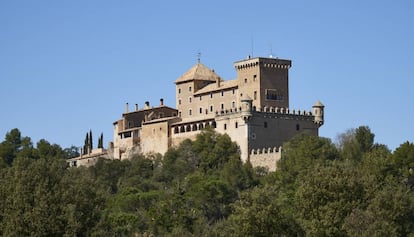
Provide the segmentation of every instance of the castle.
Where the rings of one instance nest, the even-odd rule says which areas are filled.
[[[244,162],[248,160],[255,166],[263,166],[272,171],[276,169],[276,162],[281,156],[280,148],[284,143],[300,132],[318,136],[318,128],[324,124],[324,105],[318,101],[312,108],[312,111],[298,110],[289,109],[289,71],[292,61],[283,59],[258,57],[254,58],[249,58],[234,63],[234,67],[237,73],[237,78],[232,80],[224,80],[212,70],[205,66],[200,61],[191,68],[175,81],[176,89],[176,109],[165,105],[162,98],[158,106],[150,106],[149,102],[145,102],[145,107],[140,109],[136,103],[134,110],[130,112],[128,103],[121,119],[114,122],[114,138],[108,149],[72,159],[68,162],[77,162],[81,165],[100,154],[115,159],[125,159],[130,157],[134,154],[164,153],[171,147],[178,146],[184,139],[195,139],[202,129],[209,126],[219,133],[226,133],[239,145],[241,158]]]

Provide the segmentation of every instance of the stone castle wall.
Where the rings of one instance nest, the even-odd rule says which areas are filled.
[[[269,171],[275,171],[277,167],[277,161],[281,159],[281,149],[283,148],[279,147],[280,148],[272,147],[274,148],[253,149],[251,151],[249,157],[251,163],[253,167],[263,167],[268,168]]]

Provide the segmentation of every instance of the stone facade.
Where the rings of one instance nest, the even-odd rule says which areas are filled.
[[[140,110],[136,104],[134,111],[129,111],[128,104],[125,112],[120,120],[114,122],[114,139],[109,148],[108,157],[116,159],[123,159],[128,158],[137,153],[159,153],[164,154],[170,147],[177,146],[185,139],[195,139],[203,128],[210,126],[220,133],[226,133],[239,145],[242,161],[250,160],[253,166],[264,166],[272,171],[276,169],[276,162],[281,156],[280,146],[298,133],[306,133],[317,136],[319,127],[323,125],[324,119],[324,105],[318,101],[313,107],[311,111],[289,109],[289,70],[291,66],[291,60],[272,58],[249,58],[245,60],[234,62],[234,66],[237,73],[237,78],[232,80],[224,80],[212,70],[199,62],[191,68],[175,81],[176,87],[176,109],[164,105],[162,98],[158,107],[150,107],[149,102],[145,102],[145,107]]]

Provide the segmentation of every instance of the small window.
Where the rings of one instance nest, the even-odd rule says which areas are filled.
[[[221,96],[224,96],[224,91],[221,91]]]
[[[221,107],[222,111],[224,108],[224,104],[222,102]]]
[[[202,100],[202,96],[200,96],[200,102]]]
[[[213,93],[210,93],[210,98],[213,98]]]
[[[235,94],[235,89],[232,89],[232,94]]]
[[[254,91],[254,100],[258,99],[257,98],[257,91]]]
[[[192,98],[190,96],[189,98],[189,103],[193,102],[192,101]]]
[[[244,82],[247,83],[247,78],[246,79],[245,77]]]
[[[213,112],[213,105],[211,105],[210,108],[210,112]]]
[[[232,108],[233,108],[237,107],[235,105],[235,101],[232,101]]]
[[[238,128],[238,122],[235,122],[235,128]]]
[[[268,126],[267,122],[264,122],[264,128],[267,128]]]
[[[181,117],[181,111],[179,111],[178,116]]]
[[[192,91],[192,87],[190,85],[189,90],[190,93]]]
[[[181,99],[179,99],[178,102],[179,105],[181,105]]]
[[[179,88],[178,91],[179,95],[181,92],[181,88]]]
[[[224,130],[228,129],[227,128],[227,124],[224,124]]]
[[[199,112],[201,115],[203,110],[202,107],[199,108]]]
[[[299,131],[300,129],[300,125],[298,124],[296,124],[296,130]]]
[[[256,81],[257,77],[257,75],[253,75],[253,81]]]
[[[189,114],[191,117],[192,113],[192,110],[190,108],[189,110]]]

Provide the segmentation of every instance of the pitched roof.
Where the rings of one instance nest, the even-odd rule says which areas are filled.
[[[233,79],[235,80],[229,80],[225,81],[221,80],[220,82],[220,86],[217,85],[217,83],[213,83],[208,85],[201,89],[196,92],[195,95],[198,95],[212,92],[222,90],[233,88],[235,88],[238,86],[237,81],[237,79]]]
[[[315,107],[324,107],[324,106],[319,100],[312,106]]]
[[[212,70],[207,67],[201,63],[198,63],[195,65],[175,81],[176,84],[188,81],[195,80],[215,81],[219,76]]]

